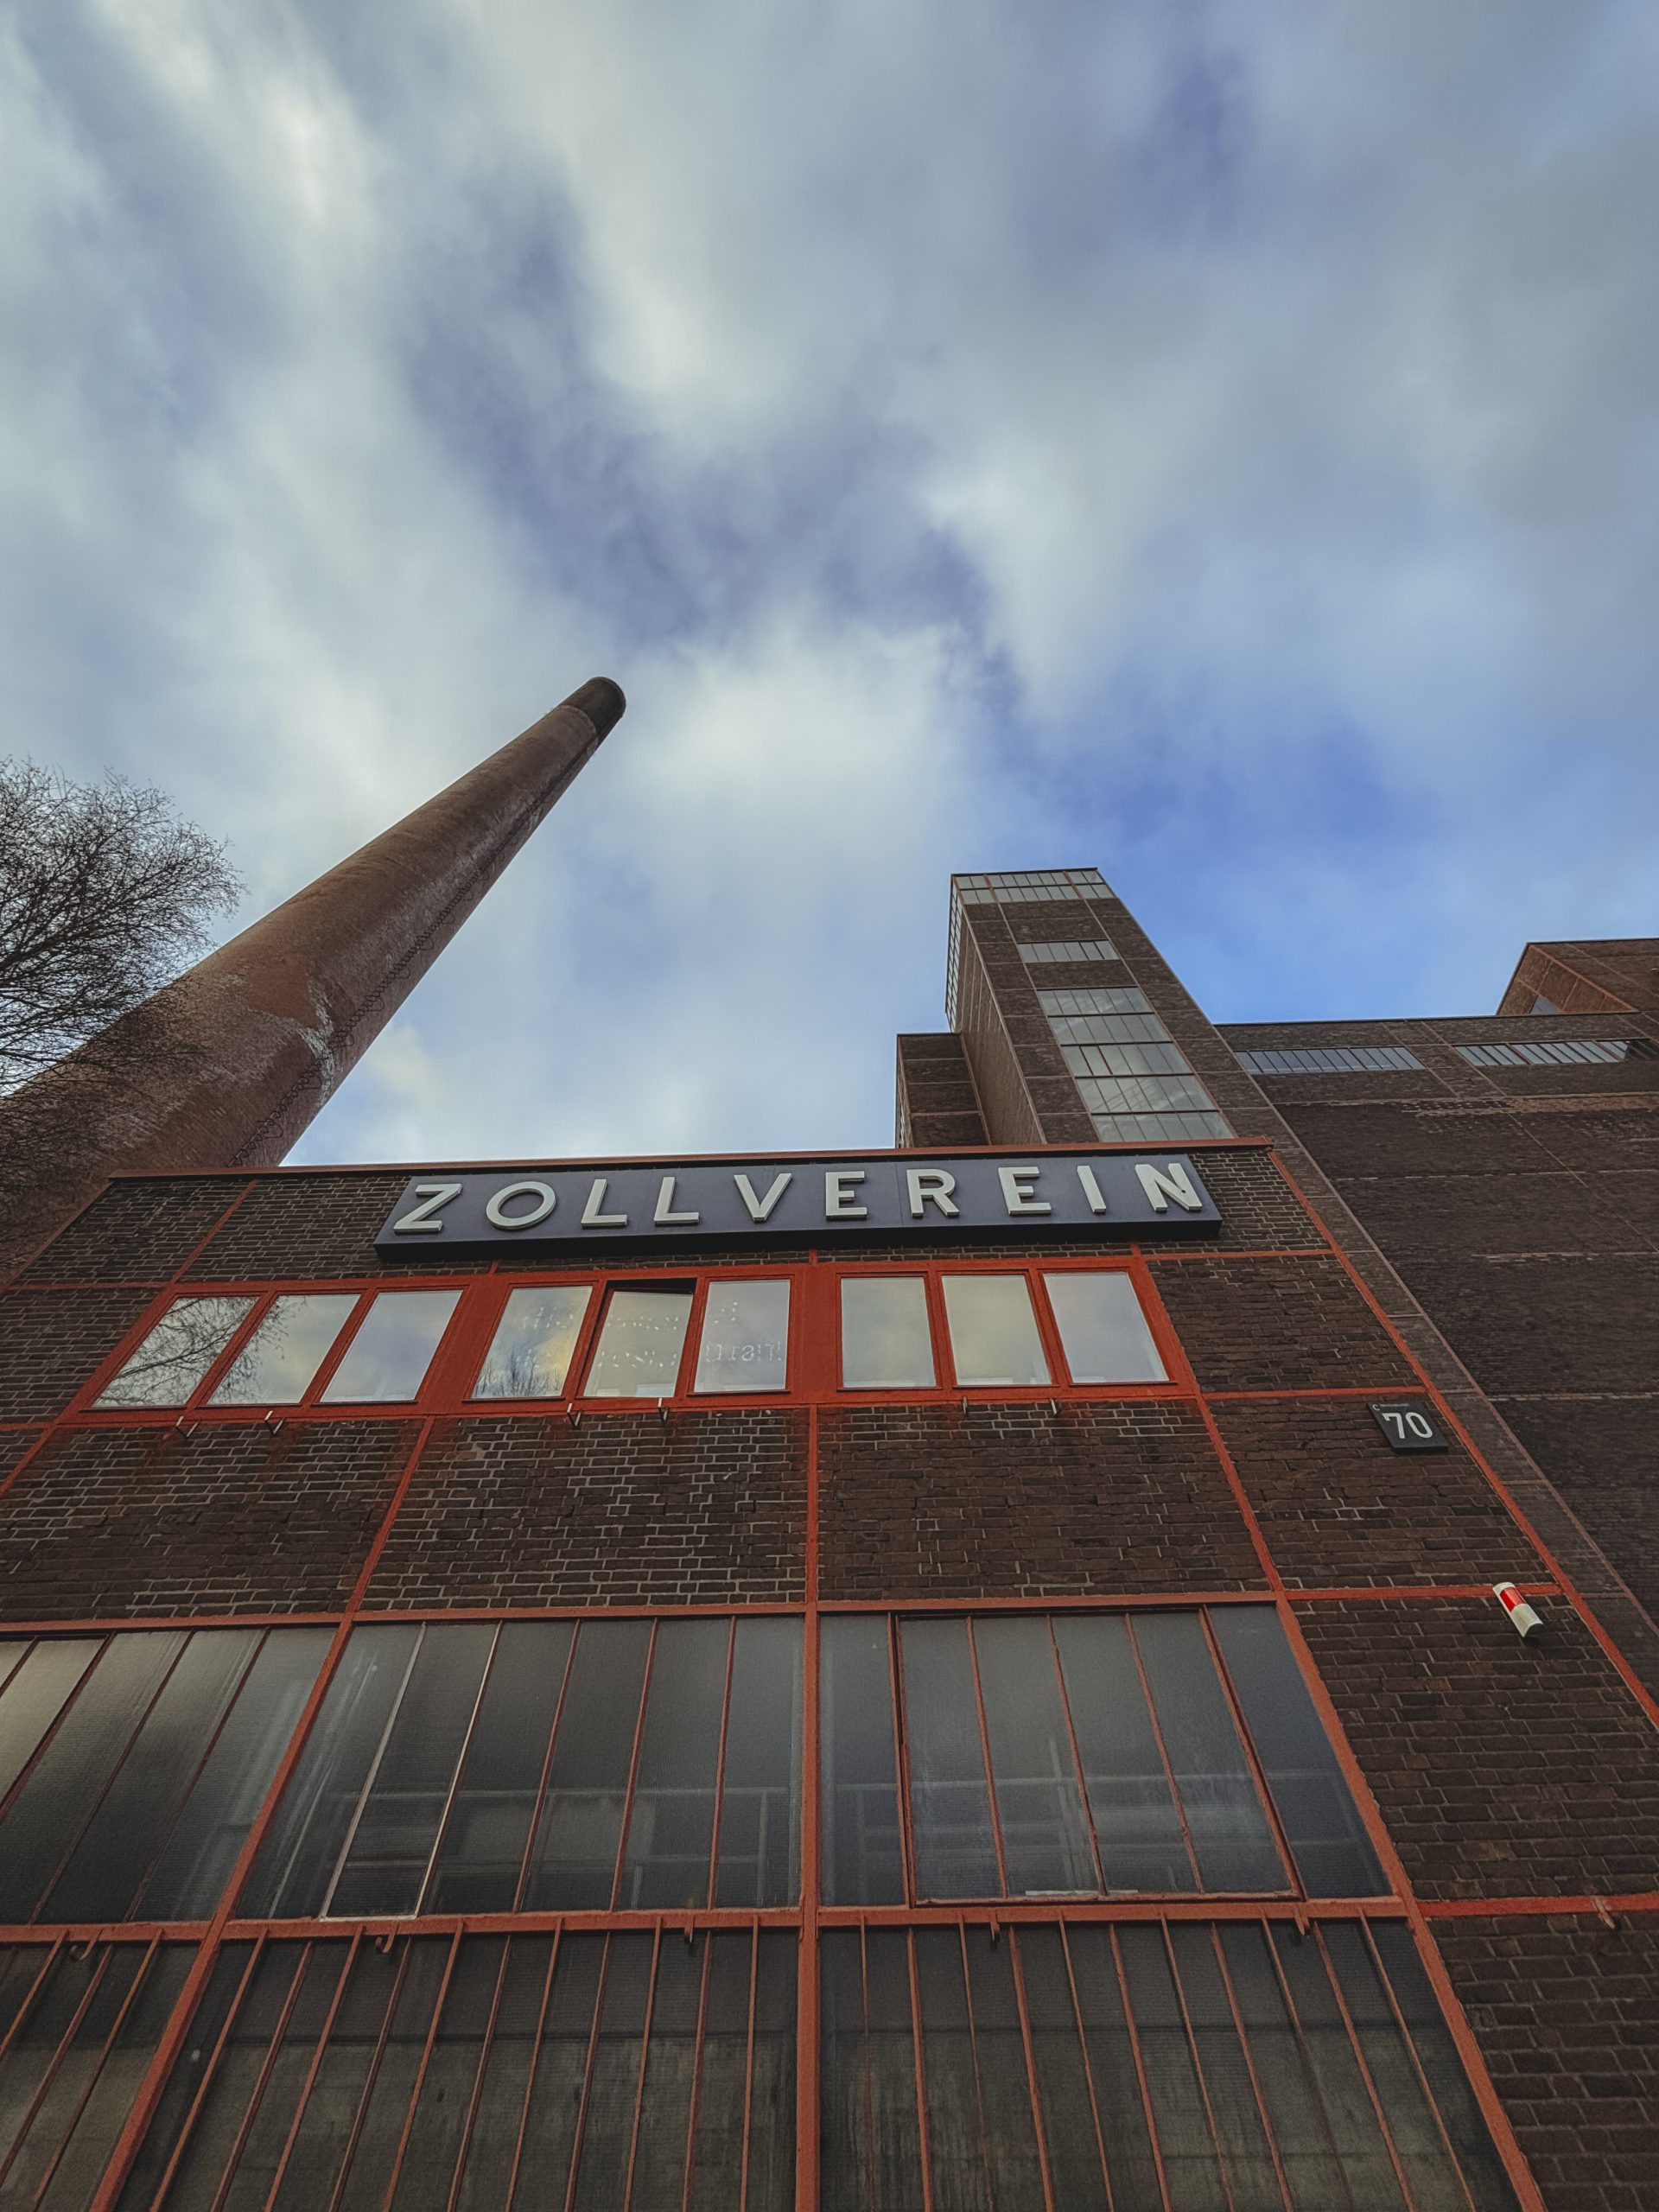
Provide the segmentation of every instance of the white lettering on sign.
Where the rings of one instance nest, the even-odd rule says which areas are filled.
[[[1092,1214],[1099,1216],[1108,1213],[1109,1209],[1092,1168],[1086,1164],[1080,1164],[1077,1168],[1077,1176]]]
[[[413,1194],[423,1202],[398,1218],[393,1224],[393,1233],[398,1235],[424,1235],[441,1234],[444,1227],[442,1221],[433,1217],[436,1211],[460,1194],[463,1186],[458,1182],[416,1184]]]
[[[789,1172],[781,1172],[775,1177],[763,1200],[758,1198],[749,1178],[746,1173],[735,1173],[734,1181],[751,1220],[764,1224],[794,1179]]]
[[[694,1225],[700,1222],[702,1215],[696,1211],[674,1211],[674,1202],[677,1178],[671,1175],[663,1177],[652,1222],[658,1226]]]
[[[603,1176],[594,1179],[588,1199],[582,1216],[582,1225],[584,1229],[595,1228],[626,1227],[629,1219],[626,1212],[607,1215],[601,1211],[605,1202],[608,1179]]]
[[[920,1218],[927,1204],[931,1202],[946,1217],[957,1218],[960,1211],[951,1195],[956,1190],[956,1178],[944,1170],[912,1168],[906,1171],[909,1211],[912,1217]]]
[[[1038,1166],[1001,1167],[998,1172],[1006,1209],[1010,1216],[1048,1215],[1052,1210],[1049,1202],[1037,1199],[1029,1185],[1035,1184],[1042,1171]]]
[[[1135,1172],[1154,1211],[1161,1214],[1166,1211],[1171,1197],[1186,1211],[1198,1211],[1204,1202],[1193,1187],[1184,1167],[1179,1161],[1170,1160],[1163,1172],[1147,1163],[1138,1165]]]
[[[828,1219],[867,1217],[868,1208],[855,1201],[856,1194],[850,1186],[865,1183],[867,1177],[865,1170],[833,1170],[826,1172],[824,1178],[824,1214]]]
[[[492,1225],[503,1230],[516,1230],[531,1227],[547,1218],[555,1209],[557,1196],[550,1185],[538,1180],[523,1180],[506,1185],[492,1197],[486,1206],[486,1217]],[[529,1211],[511,1214],[505,1212],[507,1203],[527,1196],[532,1200]]]

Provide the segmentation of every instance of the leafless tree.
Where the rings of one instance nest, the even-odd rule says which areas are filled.
[[[0,1089],[10,1089],[46,1067],[155,991],[207,942],[207,918],[232,906],[241,886],[222,845],[178,816],[163,793],[111,774],[97,785],[83,785],[26,760],[0,760]]]

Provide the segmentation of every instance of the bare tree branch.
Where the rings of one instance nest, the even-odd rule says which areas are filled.
[[[177,816],[163,793],[112,775],[99,785],[79,785],[28,760],[0,760],[0,1089],[10,1089],[38,1072],[156,990],[209,941],[206,918],[232,906],[241,886],[222,845]]]

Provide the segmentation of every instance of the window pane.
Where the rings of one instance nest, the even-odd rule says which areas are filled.
[[[502,1628],[436,1858],[425,1910],[436,1913],[511,1910],[515,1902],[575,1629],[567,1622],[513,1623]]]
[[[1047,1618],[1010,1616],[975,1621],[974,1630],[1008,1895],[1098,1894],[1099,1887]]]
[[[649,1622],[587,1623],[577,1636],[524,1905],[529,1910],[606,1910],[610,1903],[650,1638]]]
[[[769,1391],[785,1388],[790,1286],[785,1278],[741,1282],[710,1281],[706,1300],[695,1386],[701,1392]]]
[[[1276,1891],[1288,1885],[1244,1751],[1220,1685],[1198,1615],[1170,1612],[1141,1615],[1132,1624],[1205,1889]]]
[[[1130,1277],[1123,1271],[1049,1273],[1043,1277],[1073,1383],[1077,1384],[1166,1381],[1166,1372],[1144,1317]]]
[[[841,1284],[842,1377],[844,1388],[932,1388],[935,1377],[924,1281],[916,1277],[845,1277]]]
[[[320,1914],[360,1796],[414,1657],[420,1630],[411,1624],[362,1628],[353,1632],[239,1900],[238,1910],[248,1917],[309,1917]]]
[[[357,1303],[357,1293],[340,1294],[281,1296],[275,1301],[215,1390],[210,1402],[213,1405],[284,1404],[300,1401]]]
[[[54,1639],[38,1642],[8,1674],[3,1692],[0,1692],[0,1801],[3,1800],[100,1650],[102,1643],[98,1638]]]
[[[674,1394],[692,1296],[690,1288],[655,1287],[613,1290],[606,1308],[597,1349],[591,1363],[585,1388],[588,1395],[658,1398]]]
[[[721,1906],[780,1905],[794,1902],[798,1894],[798,1843],[802,1631],[800,1621],[784,1618],[748,1618],[736,1622],[722,1782],[716,1887],[713,1902]]]
[[[575,1285],[514,1290],[509,1297],[472,1395],[475,1398],[556,1398],[563,1391],[580,1329],[592,1294],[589,1286]]]
[[[1304,1886],[1314,1896],[1370,1896],[1388,1888],[1335,1755],[1278,1619],[1269,1607],[1217,1607],[1209,1616]]]
[[[1124,1622],[1119,1615],[1058,1616],[1054,1625],[1071,1719],[1084,1766],[1087,1796],[1107,1890],[1115,1892],[1190,1891],[1198,1885]]]
[[[228,1344],[255,1302],[251,1296],[181,1299],[169,1307],[94,1402],[100,1407],[182,1406]]]
[[[908,1939],[901,1930],[832,1931],[822,1938],[822,2202],[837,2212],[909,2212],[925,2203],[912,2019]]]
[[[821,1726],[823,1901],[843,1904],[904,1902],[905,1891],[899,1826],[897,1772],[887,1627],[885,1616],[826,1617],[821,1629]]]
[[[418,1905],[427,1868],[474,1708],[495,1632],[487,1624],[428,1626],[402,1694],[390,1732],[371,1777],[353,1834],[326,1910],[340,1916],[412,1912]]]
[[[945,1275],[943,1285],[957,1382],[964,1385],[1033,1385],[1047,1383],[1050,1378],[1023,1275]]]
[[[966,1622],[959,1620],[906,1621],[900,1633],[918,1892],[924,1898],[996,1896],[1000,1888]]]
[[[321,1396],[324,1402],[404,1402],[416,1395],[439,1342],[461,1295],[456,1290],[385,1293],[378,1295]]]
[[[709,1899],[717,1779],[731,1624],[721,1618],[666,1620],[658,1627],[629,1823],[620,1909],[642,1910],[705,1905]]]

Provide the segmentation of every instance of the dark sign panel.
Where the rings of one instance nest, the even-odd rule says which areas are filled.
[[[1408,1401],[1396,1403],[1371,1403],[1370,1409],[1394,1451],[1408,1452],[1446,1452],[1449,1448],[1448,1440],[1433,1420],[1425,1402]]]
[[[790,1160],[740,1163],[498,1169],[414,1177],[375,1242],[382,1256],[537,1251],[547,1264],[567,1263],[573,1252],[601,1245],[820,1241],[916,1237],[936,1243],[957,1234],[1077,1235],[1093,1229],[1151,1236],[1217,1230],[1221,1218],[1189,1155],[1047,1153],[1038,1155]]]

